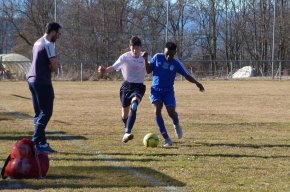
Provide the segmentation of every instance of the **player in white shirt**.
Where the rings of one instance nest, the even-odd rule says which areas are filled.
[[[146,90],[146,86],[144,84],[145,77],[146,71],[144,64],[144,59],[141,55],[141,49],[142,45],[141,41],[138,37],[134,36],[130,39],[129,45],[130,51],[125,53],[121,55],[118,59],[113,65],[106,68],[101,65],[98,70],[101,75],[115,71],[121,70],[124,80],[124,81],[120,89],[120,99],[122,106],[122,120],[125,126],[125,133],[122,140],[123,143],[126,143],[134,138],[132,131],[136,118],[137,108],[142,99],[144,95]]]

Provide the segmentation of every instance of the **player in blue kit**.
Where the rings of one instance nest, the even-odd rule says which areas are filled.
[[[176,55],[177,45],[172,42],[167,42],[165,46],[164,53],[156,53],[149,63],[148,58],[148,53],[144,52],[142,55],[144,59],[144,62],[147,73],[153,73],[152,78],[152,82],[150,98],[151,103],[155,106],[155,119],[161,133],[165,141],[164,147],[168,147],[172,146],[172,141],[169,136],[166,129],[162,115],[161,111],[164,103],[168,114],[173,121],[173,125],[175,130],[176,135],[180,140],[183,135],[182,129],[179,123],[179,119],[176,110],[176,101],[174,93],[174,82],[177,72],[186,78],[185,79],[192,83],[196,84],[200,91],[204,91],[203,85],[190,75],[188,71],[184,66],[178,59],[174,58],[175,53]]]
[[[54,91],[52,84],[51,77],[51,73],[57,71],[58,67],[57,57],[55,51],[54,42],[60,37],[61,33],[61,26],[55,22],[51,22],[46,25],[46,29],[45,34],[34,43],[33,50],[33,56],[32,63],[29,70],[27,74],[27,79],[30,91],[32,95],[33,108],[35,113],[34,118],[34,133],[32,137],[32,141],[36,144],[36,147],[38,152],[48,153],[57,152],[51,148],[47,142],[45,133],[45,129],[53,113]]]

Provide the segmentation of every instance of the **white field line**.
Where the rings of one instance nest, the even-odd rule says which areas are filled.
[[[126,171],[145,181],[148,181],[153,187],[156,186],[164,186],[160,188],[166,191],[177,191],[181,192],[186,191],[186,187],[167,186],[169,185],[169,184],[157,178],[146,175],[141,172],[140,172],[133,168],[126,167]],[[120,161],[116,161],[111,157],[102,153],[102,152],[91,148],[86,145],[81,141],[74,141],[71,143],[78,147],[85,150],[90,153],[95,153],[99,155],[102,159],[106,159],[107,163],[112,166],[119,167],[125,167]],[[27,118],[23,113],[12,110],[6,106],[0,105],[0,109],[6,110],[6,111],[14,113],[19,118],[21,118],[26,117],[23,119],[27,120],[31,120],[33,118]],[[21,187],[21,184],[16,182],[12,182],[12,187],[17,187],[17,188]],[[55,130],[50,130],[56,133],[57,133],[61,136],[66,136],[60,132]]]
[[[166,191],[178,191],[182,192],[185,191],[185,187],[168,186],[169,184],[157,178],[146,175],[141,172],[140,172],[133,168],[127,167],[124,169],[131,174],[145,181],[148,181],[153,187],[156,186],[161,186],[159,187]],[[101,151],[98,151],[89,147],[82,142],[80,141],[73,141],[74,145],[90,153],[95,153],[103,159],[106,159],[107,163],[112,166],[117,167],[125,167],[120,161],[116,161],[111,157],[102,153]]]

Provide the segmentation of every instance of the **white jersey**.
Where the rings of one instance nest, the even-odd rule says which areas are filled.
[[[144,64],[144,59],[141,55],[137,58],[133,57],[131,51],[130,51],[121,55],[118,59],[113,65],[114,69],[117,71],[121,70],[124,80],[129,82],[132,83],[143,83],[145,78],[146,72],[146,70]]]
[[[49,41],[45,38],[44,37],[45,41],[45,48],[49,59],[55,57],[56,57],[55,47],[54,43],[53,43]],[[37,43],[38,42],[34,43],[37,44]]]

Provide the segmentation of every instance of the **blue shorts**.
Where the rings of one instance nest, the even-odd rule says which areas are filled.
[[[120,100],[123,108],[130,106],[132,98],[136,96],[137,97],[141,100],[144,95],[146,90],[146,86],[142,83],[132,83],[125,81],[124,81],[120,89]]]
[[[163,102],[165,106],[176,107],[176,101],[173,89],[162,90],[154,89],[156,88],[151,88],[151,93],[149,98],[150,98],[151,103],[159,102],[163,104]]]

